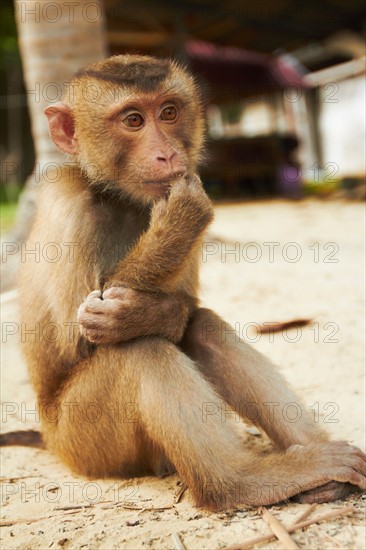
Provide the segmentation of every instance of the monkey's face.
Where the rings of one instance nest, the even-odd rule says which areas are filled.
[[[62,150],[73,155],[92,186],[101,189],[113,189],[143,204],[150,204],[158,198],[168,194],[171,186],[184,175],[196,171],[202,147],[203,135],[203,120],[201,103],[192,77],[171,61],[141,56],[117,56],[98,63],[76,75],[75,97],[72,103],[55,105],[46,109],[52,138]]]
[[[111,105],[108,110],[105,123],[108,129],[109,141],[107,152],[109,159],[103,168],[104,177],[106,177],[131,197],[136,198],[138,202],[149,203],[169,192],[169,188],[178,179],[195,168],[195,163],[189,153],[189,136],[187,130],[187,110],[181,98],[170,94],[147,95],[139,93],[127,95],[115,105]],[[80,155],[81,165],[85,166],[83,155]],[[93,152],[89,149],[88,158]],[[98,146],[97,139],[94,144]]]

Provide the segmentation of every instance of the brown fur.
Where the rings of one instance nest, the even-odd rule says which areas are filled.
[[[75,95],[46,110],[53,139],[74,160],[73,168],[64,167],[59,181],[43,185],[37,219],[28,244],[30,250],[39,241],[41,251],[52,241],[64,252],[56,263],[29,256],[23,266],[20,303],[23,322],[28,329],[40,323],[41,339],[27,335],[24,339],[24,351],[40,406],[45,443],[75,471],[90,476],[133,476],[151,473],[159,475],[176,469],[190,488],[197,504],[211,509],[273,503],[309,490],[303,500],[315,499],[311,490],[334,480],[365,488],[365,465],[363,452],[342,442],[330,442],[270,362],[247,344],[221,332],[223,321],[210,311],[198,308],[198,261],[202,234],[212,218],[212,207],[195,172],[201,155],[204,125],[200,100],[192,77],[174,63],[137,56],[118,56],[81,71],[73,82]],[[235,421],[234,411],[265,430],[278,450],[263,458],[245,449],[242,425]],[[282,414],[283,406],[291,402],[300,403],[302,415],[297,423],[286,422]],[[321,493],[319,499],[331,500],[342,494],[345,486],[335,483]],[[131,128],[125,124],[126,111],[143,114],[143,127]],[[180,115],[172,124],[159,115],[167,103],[175,105]],[[85,92],[92,83],[101,93],[99,102],[85,101]],[[272,416],[267,403],[278,403]]]

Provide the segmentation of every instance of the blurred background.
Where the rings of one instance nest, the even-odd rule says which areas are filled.
[[[280,196],[297,199],[310,194],[324,196],[332,194],[361,199],[365,197],[365,9],[363,0],[309,0],[305,2],[293,0],[235,0],[143,1],[117,0],[66,2],[1,1],[0,8],[1,49],[0,71],[1,91],[1,222],[3,231],[13,227],[12,239],[19,240],[27,235],[32,218],[40,179],[47,176],[47,167],[62,159],[49,138],[43,108],[59,99],[70,76],[81,67],[107,55],[129,52],[176,57],[192,68],[201,83],[207,107],[208,132],[207,161],[200,171],[208,193],[216,200],[247,200]],[[16,218],[17,201],[22,196]]]
[[[207,158],[200,171],[205,187],[215,203],[215,219],[206,236],[202,248],[200,300],[236,328],[234,332],[273,360],[302,397],[314,416],[336,439],[347,440],[365,449],[365,231],[365,55],[366,13],[364,0],[70,0],[66,1],[0,0],[1,160],[0,198],[2,242],[0,307],[2,319],[1,400],[15,412],[3,415],[2,430],[40,429],[35,411],[36,399],[20,351],[19,340],[37,335],[40,326],[28,327],[20,323],[15,285],[18,268],[34,251],[24,243],[33,220],[41,179],[51,181],[57,165],[65,160],[50,140],[44,107],[60,100],[69,79],[78,69],[109,55],[127,52],[176,57],[190,67],[201,83],[207,110]],[[87,500],[84,481],[67,471],[55,458],[39,449],[9,447],[2,450],[3,484],[5,488],[3,548],[131,548],[172,549],[171,533],[181,533],[185,548],[221,548],[247,540],[263,531],[256,510],[213,516],[193,509],[187,498],[176,507],[177,478],[148,479],[123,485],[112,480],[97,480],[103,496]],[[347,502],[356,508],[351,518],[326,522],[296,534],[300,547],[351,550],[365,547],[362,499]],[[275,507],[281,521],[292,523],[300,509]],[[256,331],[265,323],[292,327],[272,335]],[[248,430],[248,444],[263,449],[267,443],[258,433]],[[122,505],[135,500],[141,513]],[[149,504],[164,506],[157,513]],[[265,548],[277,548],[275,541]]]

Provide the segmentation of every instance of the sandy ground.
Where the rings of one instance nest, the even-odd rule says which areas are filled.
[[[203,250],[202,283],[202,301],[233,324],[238,332],[279,364],[283,373],[297,389],[319,422],[324,423],[335,438],[349,440],[365,449],[364,312],[364,204],[358,203],[304,201],[297,203],[274,201],[216,207],[216,218]],[[53,548],[80,549],[145,548],[162,549],[179,548],[171,535],[177,532],[186,549],[216,549],[242,542],[269,531],[256,509],[212,514],[195,508],[187,491],[179,503],[173,503],[181,485],[177,475],[163,479],[147,478],[124,480],[87,480],[73,475],[53,456],[42,449],[2,448],[2,549],[38,549]],[[34,407],[35,400],[19,350],[17,336],[2,334],[2,430],[38,428]],[[330,521],[292,534],[300,548],[328,548],[361,549],[365,547],[364,500],[360,497],[348,501],[357,509],[352,516]],[[313,318],[313,326],[278,334],[256,337],[252,327],[257,323],[300,318]],[[306,508],[306,504],[270,507],[276,517],[289,526]],[[7,300],[2,307],[2,326],[9,334],[17,321],[15,300]],[[344,503],[317,505],[314,516],[342,507]],[[250,445],[263,445],[264,437],[248,435]],[[263,544],[262,548],[281,548],[280,543],[274,541]]]

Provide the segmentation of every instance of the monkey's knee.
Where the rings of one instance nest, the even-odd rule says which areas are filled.
[[[63,415],[55,426],[45,425],[47,448],[54,453],[76,473],[88,476],[107,477],[113,475],[127,476],[140,473],[134,471],[134,464],[138,463],[139,456],[141,452],[138,411],[135,403],[126,403],[115,401],[113,397],[109,399],[101,390],[99,403],[92,395],[89,402],[82,400],[72,403],[74,411],[69,408],[70,403],[60,403]],[[68,409],[67,413],[64,404]]]
[[[206,308],[199,308],[194,313],[186,329],[185,334],[182,340],[182,348],[191,351],[197,348],[215,346],[221,343],[221,333],[226,326],[229,331],[229,328],[221,318],[211,310]]]

